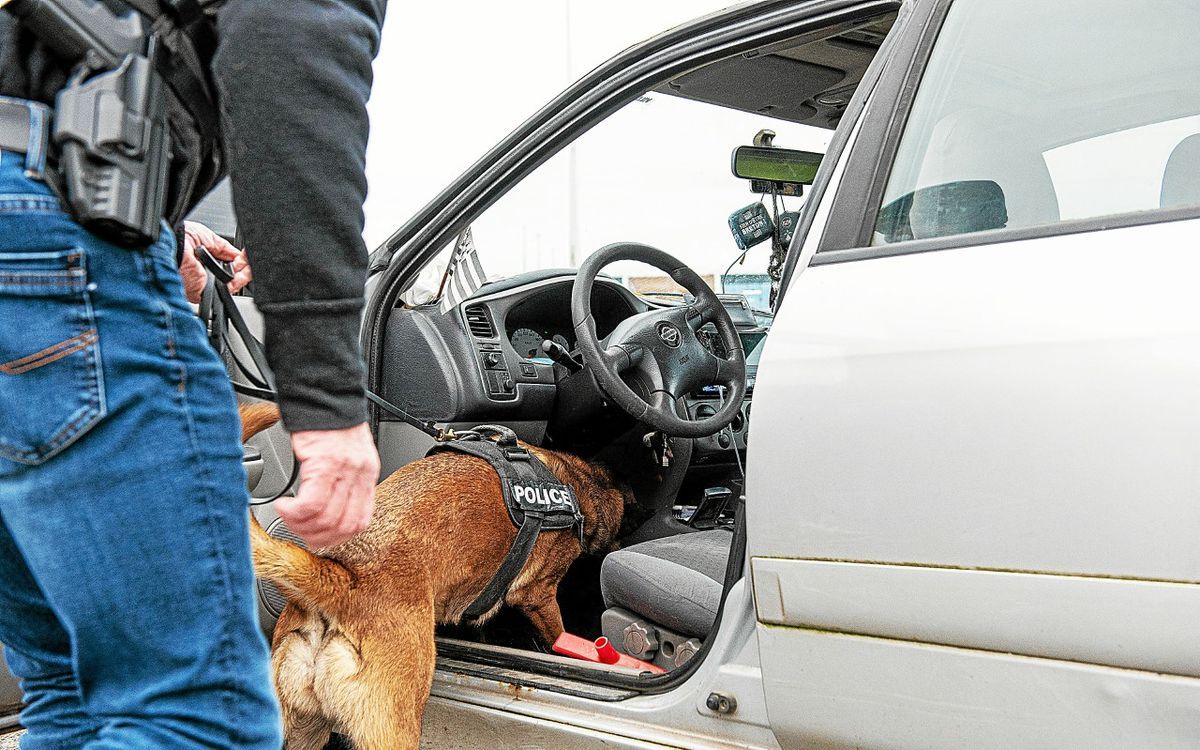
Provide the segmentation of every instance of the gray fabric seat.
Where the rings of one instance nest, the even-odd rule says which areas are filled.
[[[683,534],[645,542],[611,553],[604,560],[599,578],[606,607],[622,607],[654,623],[688,636],[706,637],[714,623],[722,591],[722,584],[733,535],[728,529]]]

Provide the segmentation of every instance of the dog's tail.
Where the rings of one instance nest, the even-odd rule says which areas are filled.
[[[307,608],[334,615],[343,596],[353,585],[353,575],[336,561],[320,557],[297,545],[269,535],[254,515],[250,512],[250,536],[254,568],[257,575],[278,585],[288,599],[296,602]],[[280,418],[278,408],[270,402],[238,405],[243,427],[243,441],[275,424]]]
[[[275,583],[289,600],[298,603],[304,608],[332,616],[337,615],[346,594],[354,585],[353,575],[336,561],[318,556],[299,546],[284,540],[271,537],[251,513],[250,537],[254,568],[257,575]]]
[[[257,403],[239,403],[238,408],[242,426],[242,443],[246,442],[255,435],[269,428],[278,422],[281,416],[277,405],[267,402]]]

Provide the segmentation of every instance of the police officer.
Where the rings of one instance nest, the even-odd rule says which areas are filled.
[[[200,61],[202,75],[188,83],[186,65],[163,65],[172,105],[169,189],[162,235],[137,244],[81,224],[64,164],[69,154],[55,142],[56,103],[76,64],[16,14],[0,12],[0,637],[11,670],[23,680],[25,748],[278,748],[281,742],[265,642],[257,627],[247,535],[246,492],[234,398],[225,371],[184,299],[171,227],[224,170],[231,176],[235,204],[254,268],[257,304],[265,319],[267,352],[303,482],[297,498],[278,502],[279,514],[314,548],[340,543],[366,527],[380,464],[365,421],[364,378],[358,335],[367,257],[361,236],[368,96],[386,0],[69,0],[119,13],[167,8],[176,42],[191,45],[178,59]],[[189,138],[181,112],[208,123]]]

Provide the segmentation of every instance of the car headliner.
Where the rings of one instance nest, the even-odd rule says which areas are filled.
[[[895,13],[880,18],[870,19],[850,30],[841,30],[830,37],[729,58],[684,74],[659,87],[657,92],[828,129],[836,127],[850,98],[895,20]]]

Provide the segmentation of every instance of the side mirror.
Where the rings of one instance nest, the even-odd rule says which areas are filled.
[[[875,230],[887,243],[955,235],[1005,227],[1008,219],[1004,192],[996,182],[989,180],[964,180],[924,187],[904,195],[883,207],[878,214]]]
[[[818,153],[770,147],[742,146],[734,150],[732,158],[732,170],[734,175],[740,178],[778,183],[808,185],[812,184],[824,155]]]

